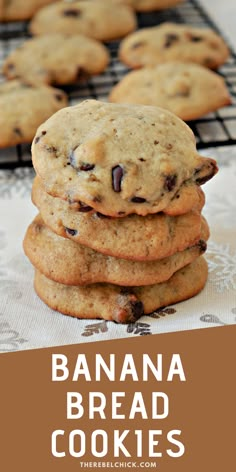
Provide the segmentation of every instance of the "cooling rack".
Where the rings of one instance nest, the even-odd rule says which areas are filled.
[[[223,108],[216,112],[206,115],[200,119],[188,123],[191,127],[196,137],[197,145],[198,149],[227,145],[236,144],[236,55],[230,47],[230,57],[226,64],[217,71],[223,76],[231,95],[233,102],[231,106]],[[74,105],[88,98],[94,98],[105,102],[111,89],[128,71],[127,67],[118,60],[117,53],[119,45],[118,40],[107,44],[111,55],[111,61],[109,66],[105,72],[99,76],[92,78],[85,83],[66,87],[63,89],[69,94],[69,101],[70,105]],[[196,0],[189,0],[174,8],[161,12],[155,12],[138,14],[138,22],[139,28],[157,25],[165,21],[170,21],[180,23],[186,23],[193,26],[204,27],[210,27],[225,37],[213,22],[209,16]],[[3,61],[11,51],[24,42],[28,38],[27,26],[27,22],[18,22],[16,23],[0,24],[0,68]],[[0,168],[6,168],[10,169],[31,165],[30,145],[19,145],[15,147],[0,150]],[[0,81],[4,80],[0,74]]]

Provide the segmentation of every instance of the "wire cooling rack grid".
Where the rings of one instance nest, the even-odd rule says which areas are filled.
[[[236,144],[236,54],[231,50],[231,56],[225,65],[218,71],[224,78],[233,99],[233,103],[230,107],[226,107],[214,113],[206,115],[200,119],[188,123],[195,133],[198,148],[214,147],[225,145]],[[73,105],[87,98],[93,98],[105,101],[111,89],[129,70],[117,59],[117,53],[120,42],[113,42],[106,45],[110,48],[111,58],[111,62],[105,73],[91,79],[85,83],[66,87],[64,90],[68,93],[70,105]],[[138,19],[139,27],[152,26],[162,23],[164,21],[171,21],[179,23],[187,23],[194,26],[205,27],[211,27],[221,34],[217,27],[196,0],[190,0],[172,9],[161,12],[155,12],[138,15]],[[0,24],[0,68],[3,61],[11,51],[24,42],[28,36],[26,23],[10,23],[6,24]],[[0,168],[12,168],[23,166],[31,165],[30,145],[18,145],[17,147],[0,150]],[[5,80],[0,75],[0,81]]]

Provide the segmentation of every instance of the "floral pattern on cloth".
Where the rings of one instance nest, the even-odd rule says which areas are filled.
[[[236,324],[236,188],[235,184],[236,172],[236,146],[205,150],[201,154],[212,156],[218,161],[220,172],[203,187],[206,194],[206,203],[203,213],[207,219],[211,230],[211,235],[206,256],[209,267],[209,277],[205,289],[197,296],[189,300],[157,310],[151,314],[144,316],[134,324],[122,325],[102,320],[81,320],[63,315],[48,308],[36,295],[33,288],[33,268],[23,253],[22,242],[27,227],[37,212],[31,202],[30,194],[34,172],[32,168],[20,168],[13,171],[0,170],[0,333],[0,352],[5,352],[98,341],[179,331]]]

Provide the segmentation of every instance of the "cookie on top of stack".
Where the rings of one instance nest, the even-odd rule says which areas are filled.
[[[201,157],[197,153],[193,133],[187,125],[170,112],[156,107],[108,104],[88,99],[79,105],[61,110],[39,127],[32,146],[33,163],[37,174],[33,187],[32,198],[40,213],[27,230],[24,242],[25,252],[35,267],[35,289],[44,302],[52,308],[65,314],[82,318],[102,318],[122,323],[135,322],[141,315],[150,313],[160,307],[187,299],[198,293],[204,286],[207,279],[207,265],[202,255],[205,251],[209,232],[208,224],[201,213],[205,200],[201,186],[217,172],[217,165],[213,159]]]

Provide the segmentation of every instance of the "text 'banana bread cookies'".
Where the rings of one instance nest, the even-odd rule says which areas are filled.
[[[202,255],[206,251],[209,229],[206,221],[201,214],[205,200],[201,185],[214,176],[218,169],[215,160],[198,156],[193,134],[189,127],[172,113],[157,107],[102,103],[94,100],[87,100],[78,105],[59,111],[38,129],[32,147],[33,162],[37,175],[33,186],[32,199],[40,213],[27,230],[24,242],[24,249],[35,268],[35,289],[42,300],[52,308],[62,313],[80,318],[101,318],[122,323],[130,323],[158,308],[190,298],[203,289],[207,279],[207,265]]]

